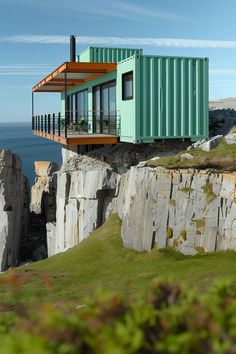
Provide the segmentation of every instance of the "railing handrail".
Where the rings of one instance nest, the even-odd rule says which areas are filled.
[[[77,134],[85,133],[90,134],[103,134],[114,135],[119,136],[120,128],[120,114],[117,114],[118,110],[106,112],[106,114],[95,115],[91,112],[105,112],[103,111],[95,111],[86,111],[85,110],[86,114],[80,114],[70,115],[67,110],[64,114],[49,113],[42,115],[36,115],[32,117],[32,129],[41,132],[59,136],[64,135],[67,139],[68,130],[73,129],[73,132],[77,132]]]
[[[82,111],[89,112],[103,112],[108,110],[65,110],[65,112],[76,112],[74,113]],[[120,110],[110,110],[110,112],[120,112]]]

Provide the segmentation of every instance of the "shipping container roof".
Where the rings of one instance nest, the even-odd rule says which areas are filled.
[[[104,63],[82,62],[65,62],[57,68],[32,88],[32,92],[63,92],[76,86],[83,83],[96,78],[105,74],[116,70],[117,64],[113,63]]]

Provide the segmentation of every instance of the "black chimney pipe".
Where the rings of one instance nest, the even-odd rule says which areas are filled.
[[[76,39],[74,35],[71,35],[70,38],[70,60],[71,62],[75,62],[76,60]]]

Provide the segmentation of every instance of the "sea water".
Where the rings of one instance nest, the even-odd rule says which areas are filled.
[[[0,149],[9,149],[16,154],[20,156],[23,163],[23,167],[24,173],[29,179],[30,184],[32,185],[35,179],[34,162],[38,160],[45,161],[51,161],[61,163],[61,145],[47,139],[41,138],[36,136],[32,134],[31,122],[27,122],[23,123],[0,123]]]

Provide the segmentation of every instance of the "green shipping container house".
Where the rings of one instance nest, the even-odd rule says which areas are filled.
[[[141,143],[152,143],[161,139],[188,139],[195,141],[208,137],[208,58],[177,57],[144,55],[142,49],[109,48],[90,47],[76,57],[73,53],[70,62],[65,62],[32,88],[32,129],[35,134],[58,142],[65,145],[114,144],[118,142]],[[57,113],[34,115],[34,96],[35,92],[58,92],[61,97],[61,111]]]

